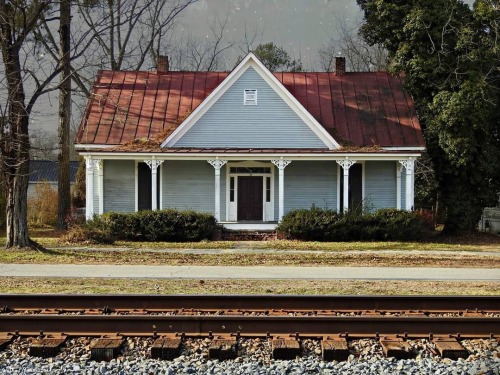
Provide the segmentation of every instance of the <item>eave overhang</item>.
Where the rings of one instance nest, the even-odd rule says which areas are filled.
[[[224,152],[220,150],[215,150],[212,152],[175,152],[170,153],[166,152],[121,152],[101,150],[89,151],[79,153],[84,157],[89,157],[97,159],[112,160],[148,160],[152,159],[163,160],[204,160],[220,158],[219,159],[240,161],[247,160],[269,160],[283,157],[290,160],[331,161],[342,160],[346,159],[364,161],[372,160],[375,161],[394,161],[411,158],[417,158],[422,155],[420,151],[412,151],[398,152],[394,151],[376,152],[343,152],[339,150],[335,151],[313,152],[297,152],[282,150],[277,150],[273,152]]]

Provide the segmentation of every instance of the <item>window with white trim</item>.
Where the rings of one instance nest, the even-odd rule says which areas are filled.
[[[255,89],[247,89],[249,90],[244,90],[244,105],[257,105],[257,90]]]

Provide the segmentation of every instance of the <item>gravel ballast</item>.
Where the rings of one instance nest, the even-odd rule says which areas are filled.
[[[452,360],[441,358],[433,354],[434,344],[426,340],[408,340],[415,353],[415,359],[399,360],[392,358],[385,358],[378,340],[368,339],[349,341],[350,356],[346,362],[326,362],[322,360],[320,341],[304,339],[301,343],[303,350],[302,356],[292,360],[275,360],[271,358],[271,341],[266,339],[239,339],[239,355],[237,359],[221,361],[207,358],[211,339],[186,339],[183,343],[181,355],[172,361],[150,359],[150,350],[153,338],[126,338],[120,357],[107,362],[95,362],[90,359],[90,345],[93,339],[89,338],[70,338],[55,358],[40,358],[29,356],[28,351],[30,339],[18,337],[6,350],[0,353],[0,374],[100,374],[264,374],[429,374],[474,374],[493,375],[500,374],[500,348],[497,340],[463,340],[462,345],[471,353],[467,359]]]

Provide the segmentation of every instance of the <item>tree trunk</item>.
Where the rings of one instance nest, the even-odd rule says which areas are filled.
[[[33,246],[28,233],[27,220],[27,196],[29,169],[29,136],[28,132],[29,116],[25,107],[25,97],[21,73],[21,67],[19,57],[19,49],[14,47],[6,48],[2,45],[9,100],[8,101],[8,118],[2,129],[0,146],[2,150],[1,157],[1,168],[5,183],[7,194],[6,217],[7,236],[6,247],[27,247]]]
[[[71,110],[71,78],[70,55],[70,27],[71,9],[70,0],[62,0],[60,4],[60,55],[62,70],[60,78],[59,119],[59,127],[58,131],[59,139],[58,172],[58,214],[57,225],[58,229],[66,229],[67,225],[67,217],[70,212],[71,205],[70,188],[70,154],[69,141]]]

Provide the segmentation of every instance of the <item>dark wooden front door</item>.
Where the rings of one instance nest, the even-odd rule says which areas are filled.
[[[263,218],[263,177],[243,176],[238,176],[238,204],[237,217],[238,221],[243,221],[256,220],[261,221]]]

